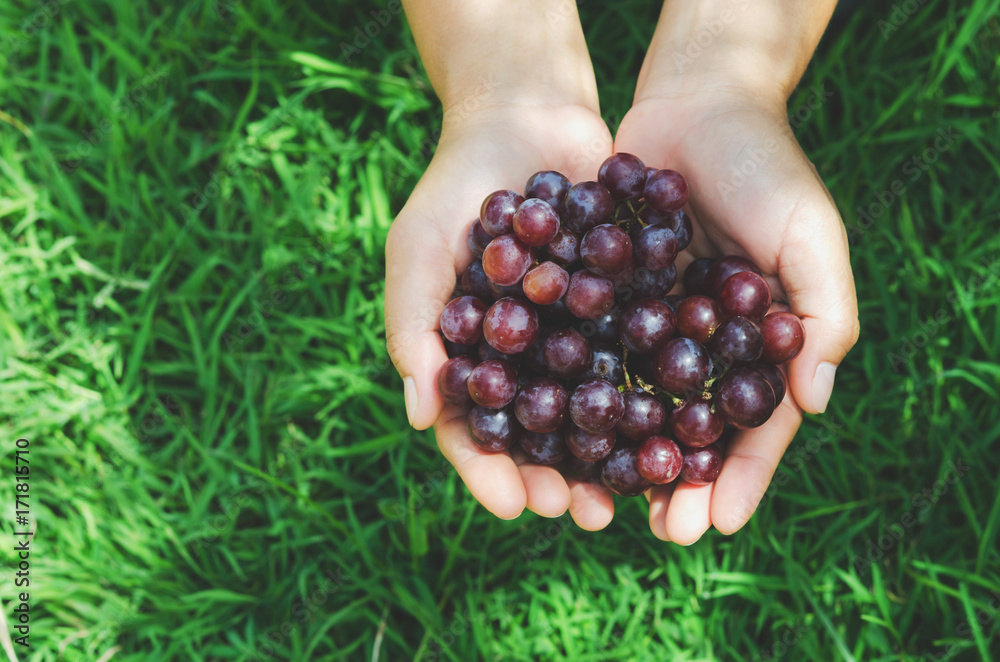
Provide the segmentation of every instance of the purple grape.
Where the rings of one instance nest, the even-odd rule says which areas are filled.
[[[480,212],[480,222],[487,233],[494,238],[512,232],[514,214],[519,206],[524,202],[524,198],[515,191],[507,190],[502,190],[492,193],[484,199]]]
[[[703,295],[694,295],[684,299],[678,307],[676,313],[676,319],[677,335],[689,338],[703,344],[707,344],[723,320],[722,312],[715,300]]]
[[[528,246],[537,247],[544,246],[554,239],[560,228],[560,222],[558,214],[547,202],[539,199],[527,199],[519,206],[513,217],[513,232]]]
[[[624,413],[616,428],[617,432],[627,438],[637,442],[641,442],[651,436],[662,433],[667,420],[666,408],[660,400],[650,393],[638,391],[624,393]]]
[[[564,225],[578,235],[582,235],[594,227],[611,219],[614,205],[613,199],[607,188],[597,182],[590,181],[576,184],[569,189],[564,199],[562,219]]]
[[[659,299],[668,305],[675,314],[675,322],[676,320],[676,314],[680,305],[684,301],[685,297],[682,295],[677,294],[673,295],[668,295]]]
[[[537,305],[553,305],[563,297],[568,288],[570,278],[568,273],[560,266],[553,262],[546,261],[528,271],[524,277],[522,283],[523,292],[528,299]]]
[[[681,449],[673,440],[662,436],[650,436],[638,447],[636,465],[639,473],[643,478],[653,484],[667,484],[675,480],[681,473],[684,461]]]
[[[701,447],[715,442],[721,435],[725,426],[724,417],[719,413],[713,411],[710,402],[700,399],[693,398],[685,401],[671,413],[670,424],[672,435],[677,441],[690,447]]]
[[[758,363],[753,366],[756,371],[763,376],[772,388],[776,402],[775,409],[783,401],[786,391],[786,383],[783,375],[777,366],[767,363]]]
[[[588,461],[582,460],[571,453],[569,453],[559,469],[565,478],[583,482],[601,484],[601,475],[602,463],[598,461]]]
[[[671,265],[665,269],[653,271],[640,267],[636,269],[630,284],[630,287],[636,297],[659,298],[665,296],[676,283],[676,265]]]
[[[589,342],[584,336],[574,329],[559,329],[548,336],[542,349],[542,359],[547,370],[556,377],[565,378],[572,378],[578,376],[584,372],[591,363],[591,347]]]
[[[774,364],[780,364],[794,359],[801,351],[804,345],[805,337],[805,332],[803,323],[795,314],[784,312],[776,312],[765,316],[760,325],[760,331],[763,342],[761,360]]]
[[[586,270],[581,270],[572,274],[565,298],[566,306],[574,316],[583,319],[594,319],[607,314],[614,305],[614,286],[611,281]]]
[[[563,433],[559,431],[547,433],[538,433],[524,430],[520,436],[519,442],[521,448],[533,463],[541,465],[554,465],[564,460],[568,453]]]
[[[479,260],[475,260],[465,270],[462,275],[461,282],[462,289],[465,294],[477,297],[484,300],[488,300],[491,296],[489,285],[490,282],[483,269],[482,264]]]
[[[585,266],[595,274],[606,277],[619,273],[627,267],[632,259],[633,251],[632,243],[627,233],[616,225],[610,224],[602,224],[591,229],[583,237],[580,248],[581,258]]]
[[[688,186],[686,181],[680,173],[667,169],[657,171],[648,177],[645,183],[643,196],[650,207],[659,212],[664,213],[678,211],[686,204],[688,197]]]
[[[673,395],[683,397],[702,392],[705,388],[705,381],[709,379],[712,369],[712,361],[706,348],[698,342],[685,338],[675,338],[659,349],[654,359],[654,366],[656,383]]]
[[[606,187],[615,201],[622,201],[637,198],[642,195],[646,179],[646,168],[640,159],[631,154],[623,153],[616,153],[604,161],[600,167],[598,179],[600,183]]]
[[[510,286],[518,284],[532,264],[532,258],[531,249],[513,234],[507,234],[495,238],[485,249],[482,260],[484,270],[491,281],[502,286]]]
[[[514,406],[516,418],[524,428],[530,431],[544,433],[553,432],[559,429],[565,421],[567,416],[569,395],[564,387],[555,380],[544,378],[534,378],[525,383],[516,397]]]
[[[571,186],[570,180],[559,172],[550,170],[537,172],[530,177],[526,184],[524,197],[528,199],[540,199],[546,202],[557,212],[561,212],[563,200]]]
[[[582,382],[571,394],[569,407],[571,420],[578,426],[590,432],[605,432],[613,429],[621,419],[624,413],[624,400],[622,394],[610,383],[602,379],[593,379]]]
[[[717,297],[725,281],[733,275],[737,273],[748,271],[761,275],[759,269],[750,260],[737,256],[728,256],[715,261],[706,272],[704,280],[704,289],[702,293],[713,297]]]
[[[637,449],[633,447],[620,447],[614,449],[605,460],[602,470],[602,479],[605,485],[613,492],[622,496],[637,496],[648,490],[652,485],[638,472]]]
[[[704,447],[693,449],[682,448],[683,460],[683,465],[680,476],[685,482],[696,485],[706,485],[715,481],[721,472],[723,464],[723,455],[720,449],[715,443]]]
[[[703,295],[708,294],[706,283],[706,275],[716,260],[712,258],[700,258],[691,262],[686,269],[684,274],[683,281],[686,296]]]
[[[710,346],[714,354],[725,364],[756,361],[760,356],[763,348],[763,342],[759,328],[753,321],[743,317],[735,317],[722,322],[711,338]]]
[[[547,244],[546,249],[551,260],[563,266],[567,266],[575,262],[580,259],[580,240],[578,236],[566,228],[561,228],[553,239]]]
[[[477,343],[483,336],[483,322],[486,312],[486,304],[479,298],[472,296],[462,296],[451,300],[445,306],[441,314],[439,322],[441,332],[448,340],[460,344],[471,345]]]
[[[570,425],[565,438],[566,445],[572,454],[582,460],[591,461],[601,460],[609,454],[615,446],[616,440],[616,434],[613,430],[605,432],[593,433],[582,429],[574,425]]]
[[[532,306],[522,300],[511,298],[503,298],[494,303],[485,314],[482,326],[482,333],[488,343],[499,351],[510,354],[523,352],[536,340],[539,326],[537,314]]]
[[[762,374],[749,367],[737,367],[732,369],[719,379],[716,400],[718,410],[732,426],[743,429],[759,427],[769,419],[776,405],[774,390]]]
[[[740,272],[733,275],[724,282],[717,298],[720,308],[727,317],[742,316],[757,322],[763,318],[771,304],[771,293],[766,281],[759,275],[752,272]]]
[[[483,227],[480,221],[477,218],[470,226],[467,239],[467,245],[476,258],[481,258],[486,247],[493,238]]]
[[[444,363],[437,376],[437,388],[443,399],[450,404],[462,407],[468,407],[474,404],[470,396],[467,383],[470,374],[477,364],[470,356],[459,356],[450,359]]]
[[[517,377],[513,368],[505,362],[493,360],[489,360],[481,363],[474,368],[469,375],[467,381],[468,390],[472,399],[476,404],[493,409],[499,409],[505,407],[514,400],[517,387]]]
[[[580,375],[581,380],[601,378],[617,387],[624,383],[624,362],[620,352],[610,345],[602,343],[592,343],[592,353],[591,366]]]
[[[685,250],[690,244],[693,237],[693,226],[689,217],[681,210],[668,213],[660,213],[647,208],[640,214],[640,218],[649,225],[673,230],[679,251]]]
[[[520,431],[514,418],[507,409],[491,409],[477,405],[470,412],[468,416],[468,432],[473,441],[486,450],[493,452],[501,452],[507,450],[514,442]]]
[[[671,229],[652,226],[642,227],[635,235],[634,244],[635,257],[639,265],[651,270],[661,270],[673,265],[678,253],[678,244],[675,233]]]
[[[579,326],[579,329],[584,336],[593,341],[598,341],[612,343],[617,342],[618,338],[618,326],[620,318],[620,311],[617,307],[607,313],[596,318],[583,321]]]
[[[495,300],[510,297],[517,298],[523,296],[523,291],[522,284],[519,282],[512,285],[504,286],[498,285],[492,281],[489,281],[489,286],[491,297]]]
[[[674,314],[666,304],[658,299],[644,298],[633,302],[626,307],[622,314],[619,326],[619,331],[623,344],[631,351],[642,354],[650,354],[673,337],[675,328]]]

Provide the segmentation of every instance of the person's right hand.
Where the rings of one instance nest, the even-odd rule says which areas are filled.
[[[526,464],[518,451],[495,454],[480,449],[467,432],[466,413],[459,408],[444,404],[436,388],[436,376],[447,357],[438,329],[439,315],[455,289],[456,278],[474,258],[466,243],[469,224],[477,218],[482,200],[495,189],[506,188],[521,191],[530,174],[540,170],[558,170],[575,182],[595,179],[600,164],[611,152],[611,135],[596,110],[578,105],[557,106],[542,104],[494,105],[457,118],[446,111],[443,134],[432,161],[391,228],[386,246],[386,286],[385,309],[388,351],[403,381],[408,419],[417,430],[434,425],[438,446],[477,500],[498,517],[512,520],[526,508],[544,517],[557,517],[569,509],[574,520],[584,529],[597,530],[609,524],[614,510],[611,495],[603,486],[566,481],[555,468]]]

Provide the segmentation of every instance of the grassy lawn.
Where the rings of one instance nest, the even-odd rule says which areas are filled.
[[[15,624],[17,553],[13,551],[15,439],[31,441],[31,648],[14,645],[19,660],[373,660],[457,660],[1000,660],[1000,153],[1000,0],[942,1],[870,4],[828,33],[789,107],[797,133],[849,224],[863,327],[861,341],[838,371],[838,387],[826,415],[806,420],[757,516],[732,538],[712,532],[689,549],[660,543],[648,531],[645,500],[622,501],[612,526],[597,535],[577,530],[569,518],[498,521],[478,506],[434,446],[432,435],[408,429],[399,381],[385,353],[382,313],[385,233],[433,152],[441,118],[402,15],[385,2],[32,2],[0,0],[0,434],[3,506],[0,597],[9,630]],[[581,5],[609,124],[614,128],[628,107],[657,3],[628,1]]]

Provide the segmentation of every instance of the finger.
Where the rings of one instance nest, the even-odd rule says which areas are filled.
[[[659,539],[666,542],[671,542],[666,530],[666,520],[670,502],[674,490],[675,484],[654,486],[647,494],[649,501],[649,521],[651,532]]]
[[[667,509],[665,529],[668,539],[678,544],[686,546],[698,541],[711,526],[710,511],[713,484],[703,485],[695,485],[684,482],[679,482],[674,489]]]
[[[526,494],[526,508],[542,517],[553,518],[561,516],[569,509],[571,501],[570,490],[565,480],[558,470],[551,466],[532,464],[521,450],[512,449],[512,456],[520,474]]]
[[[614,508],[613,498],[608,488],[598,484],[570,479],[568,483],[571,497],[570,515],[579,527],[588,531],[599,531],[606,527],[613,520]]]
[[[758,428],[741,431],[734,437],[727,452],[722,471],[716,481],[711,502],[711,523],[723,534],[729,535],[741,529],[754,513],[769,485],[780,460],[799,427],[802,419],[801,413],[787,393],[785,399],[765,425]]]
[[[508,453],[492,453],[482,449],[469,437],[466,427],[466,413],[456,407],[448,406],[435,426],[435,430],[438,446],[444,456],[454,467],[473,496],[488,510],[499,518],[509,520],[519,516],[527,505],[527,495],[521,473]]]

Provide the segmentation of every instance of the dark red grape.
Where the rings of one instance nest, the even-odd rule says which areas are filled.
[[[494,360],[489,360],[481,363],[472,370],[467,380],[468,390],[473,401],[482,406],[494,409],[503,408],[512,402],[515,396],[517,387],[517,376],[512,366],[505,362]]]
[[[575,262],[580,259],[580,240],[577,235],[565,228],[561,228],[554,238],[547,244],[546,249],[551,260],[563,266],[567,266]]]
[[[543,200],[559,213],[561,209],[564,198],[571,185],[570,180],[559,172],[550,170],[537,172],[528,179],[525,188],[525,198],[530,199],[535,198]]]
[[[618,338],[618,325],[620,317],[620,311],[617,307],[607,313],[599,317],[581,322],[578,328],[584,336],[593,341],[599,341],[611,343],[617,342]]]
[[[615,430],[623,436],[636,442],[640,442],[651,436],[662,433],[667,420],[667,412],[665,406],[657,397],[650,393],[639,391],[631,391],[624,394],[624,413]]]
[[[651,483],[660,485],[672,482],[680,475],[684,461],[681,449],[673,440],[662,436],[650,436],[638,447],[636,465],[639,473],[642,477]]]
[[[473,441],[486,450],[493,452],[500,452],[508,449],[513,443],[520,432],[517,422],[507,409],[492,409],[477,405],[470,412],[468,416],[468,432]]]
[[[704,289],[702,293],[716,298],[720,292],[725,281],[733,275],[737,273],[749,271],[760,275],[760,270],[750,260],[737,256],[728,256],[715,261],[706,272],[704,280]]]
[[[590,432],[605,432],[613,429],[621,419],[624,413],[624,400],[622,395],[612,384],[602,379],[591,379],[583,382],[575,389],[570,397],[570,417],[576,425]]]
[[[485,249],[482,260],[484,270],[491,281],[502,286],[511,286],[519,283],[532,264],[532,254],[530,248],[514,235],[508,234],[494,238]]]
[[[574,316],[583,319],[592,319],[600,317],[608,313],[614,305],[614,286],[610,280],[594,274],[587,270],[582,270],[572,273],[565,298],[566,306]]]
[[[634,295],[638,297],[660,298],[666,295],[674,285],[676,281],[676,265],[673,264],[662,270],[649,270],[643,267],[636,268],[634,275],[629,285]]]
[[[683,397],[702,392],[705,388],[705,381],[709,379],[712,369],[712,361],[706,348],[696,341],[685,338],[674,338],[657,351],[654,361],[656,383],[673,395]]]
[[[675,233],[671,229],[652,226],[642,227],[635,235],[634,248],[636,260],[639,265],[651,270],[661,270],[673,265],[678,253],[678,244]]]
[[[776,407],[783,401],[786,390],[786,384],[785,379],[781,371],[774,365],[767,363],[758,363],[753,366],[756,371],[763,376],[772,388],[775,398]]]
[[[521,448],[533,463],[541,465],[554,465],[564,460],[568,454],[563,432],[559,431],[547,433],[538,433],[524,430],[520,436],[519,442]]]
[[[646,168],[640,159],[631,154],[623,153],[616,153],[604,161],[600,167],[598,181],[607,188],[614,200],[621,201],[640,197],[643,193],[644,186],[646,181]]]
[[[589,432],[571,424],[566,434],[565,441],[567,446],[571,453],[582,460],[591,461],[601,460],[611,452],[616,442],[616,434],[614,430],[596,433]]]
[[[560,428],[566,419],[568,411],[568,402],[569,396],[565,388],[555,380],[544,378],[536,378],[525,383],[515,398],[515,414],[518,420],[525,429],[535,432],[553,432]]]
[[[616,225],[610,224],[602,224],[591,229],[583,237],[580,248],[581,258],[584,264],[589,270],[598,275],[607,277],[620,272],[627,267],[632,258],[633,250],[632,242],[627,233]]]
[[[553,262],[546,261],[528,271],[523,279],[522,286],[525,296],[534,303],[545,306],[554,304],[562,298],[568,288],[570,276],[565,269]]]
[[[528,199],[523,202],[514,214],[513,221],[513,231],[525,244],[535,247],[544,246],[554,239],[560,228],[560,222],[558,214],[547,202],[539,199]]]
[[[738,362],[751,362],[757,360],[762,351],[763,343],[759,328],[753,321],[743,317],[735,317],[725,321],[719,325],[710,342],[710,346],[714,354],[725,364],[730,364]]]
[[[578,235],[582,235],[594,227],[611,219],[614,205],[613,199],[607,188],[597,182],[590,181],[576,184],[569,189],[564,199],[562,217],[563,225]]]
[[[615,386],[619,386],[624,383],[624,362],[620,352],[610,345],[602,343],[592,343],[592,357],[590,367],[579,377],[583,380],[599,378],[607,381]]]
[[[794,359],[804,347],[805,333],[803,322],[795,315],[787,312],[776,312],[765,316],[760,325],[760,332],[763,339],[763,348],[761,360],[774,364],[779,364]]]
[[[467,383],[470,374],[477,364],[470,356],[459,356],[450,359],[444,363],[437,376],[437,384],[438,390],[444,400],[450,404],[462,407],[472,406],[473,402],[470,396]]]
[[[627,305],[622,314],[619,326],[620,336],[626,348],[636,353],[645,354],[653,352],[673,337],[675,328],[674,315],[667,304],[657,299],[643,298]]]
[[[486,311],[486,304],[479,298],[472,296],[462,296],[451,300],[445,306],[441,314],[439,322],[441,333],[449,340],[456,343],[470,345],[477,343],[483,336],[483,322]]]
[[[698,258],[690,263],[684,272],[683,283],[685,291],[687,296],[704,295],[708,294],[706,283],[706,274],[715,262],[714,258]]]
[[[696,485],[706,485],[715,481],[721,472],[723,464],[723,453],[717,445],[714,444],[694,449],[682,449],[683,457],[683,464],[680,476],[685,482]]]
[[[722,311],[728,317],[742,316],[757,322],[763,318],[771,304],[771,295],[769,287],[763,277],[751,272],[739,272],[727,279],[719,293],[717,300]]]
[[[493,238],[485,229],[477,218],[470,226],[467,239],[467,244],[470,249],[476,258],[481,258],[486,247]]]
[[[629,259],[625,267],[620,271],[606,277],[612,282],[616,289],[616,293],[621,297],[621,290],[631,290],[631,283],[634,278],[637,266],[633,257]]]
[[[662,213],[671,212],[679,210],[686,204],[688,197],[688,186],[686,181],[680,173],[667,169],[657,171],[648,177],[645,183],[643,197],[651,208]]]
[[[536,310],[539,314],[540,320],[551,325],[565,327],[577,323],[578,320],[570,313],[565,303],[565,296],[549,305],[536,305]]]
[[[550,329],[540,329],[536,340],[523,354],[523,366],[528,370],[540,374],[546,374],[548,370],[544,363],[543,352],[545,343],[552,332]]]
[[[485,314],[482,326],[483,336],[489,344],[499,351],[510,354],[522,352],[535,341],[538,333],[538,317],[533,307],[523,300],[512,298],[503,298],[494,303]]]
[[[570,453],[563,462],[560,468],[561,472],[566,478],[583,482],[600,484],[602,463],[598,461],[586,461],[581,459]]]
[[[524,202],[524,198],[515,191],[507,190],[499,190],[486,197],[481,207],[480,214],[480,222],[487,233],[494,237],[510,233],[513,225],[513,216],[519,206]]]
[[[573,328],[555,330],[545,341],[542,351],[543,362],[547,370],[556,377],[565,378],[572,378],[578,376],[584,372],[591,363],[591,347],[589,341],[580,333]]]
[[[489,280],[484,271],[481,262],[477,260],[471,263],[465,270],[462,275],[461,281],[462,289],[465,294],[477,297],[484,300],[488,300],[491,296],[489,285]]]
[[[676,317],[677,335],[698,341],[703,344],[707,344],[723,319],[722,312],[715,300],[703,295],[696,295],[685,298],[677,308]]]
[[[716,397],[716,405],[718,410],[730,424],[742,429],[759,427],[769,419],[776,405],[774,390],[762,374],[749,367],[737,367],[732,369],[719,379]]]
[[[682,210],[666,213],[661,213],[647,207],[638,215],[644,222],[650,225],[673,230],[677,241],[678,251],[685,250],[690,244],[693,237],[693,226],[691,220]]]
[[[721,435],[725,426],[725,421],[721,413],[713,412],[711,402],[698,398],[692,398],[685,401],[670,414],[670,425],[673,438],[679,442],[691,447],[701,447],[715,442]]]
[[[602,470],[602,480],[609,489],[615,493],[624,496],[637,496],[648,490],[652,485],[638,472],[637,459],[638,449],[633,447],[620,447],[614,449],[605,460]]]

